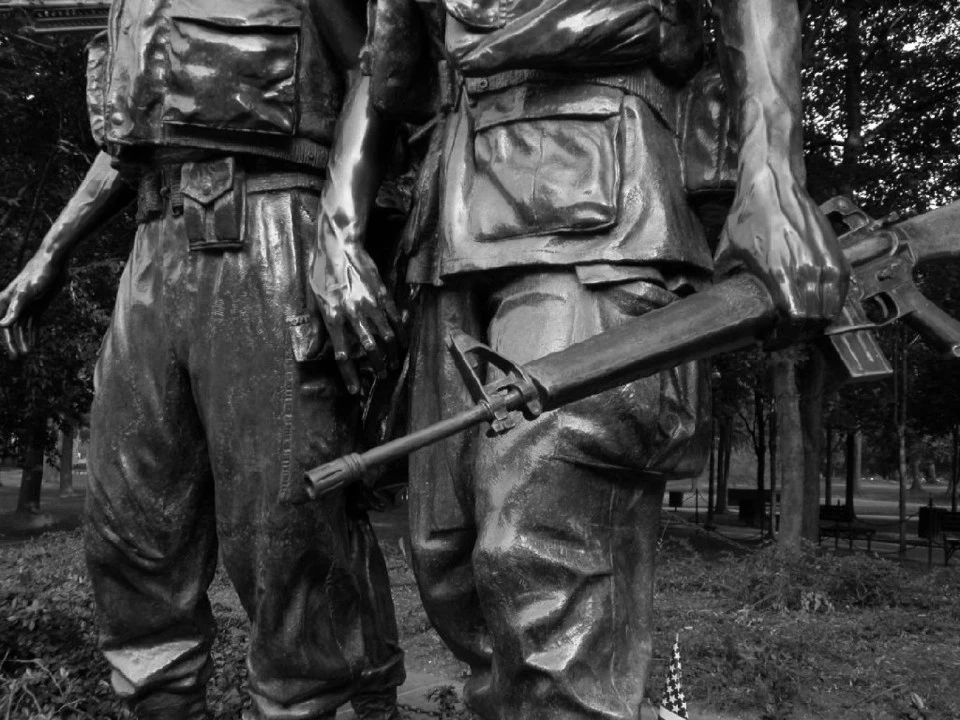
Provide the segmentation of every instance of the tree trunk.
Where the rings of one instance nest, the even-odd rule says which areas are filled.
[[[73,495],[73,468],[74,444],[75,430],[73,425],[68,423],[64,423],[62,430],[61,452],[59,478],[59,493],[61,497],[68,497]]]
[[[908,387],[907,364],[907,349],[903,325],[899,325],[896,337],[896,361],[894,377],[894,404],[895,420],[898,448],[899,512],[899,555],[906,555],[906,491],[907,469],[906,436],[907,397]]]
[[[847,433],[846,444],[846,457],[845,461],[846,471],[845,500],[848,516],[854,517],[855,481],[855,474],[857,470],[857,463],[855,459],[856,453],[856,434],[854,430]]]
[[[919,492],[922,490],[920,465],[918,454],[914,448],[913,456],[910,460],[911,485],[910,490],[912,492]]]
[[[776,494],[778,485],[777,481],[778,465],[778,444],[779,412],[776,399],[772,404],[769,416],[769,431],[770,485],[771,497],[769,521],[769,534],[772,539],[776,539],[777,528],[775,521],[777,510]]]
[[[767,445],[765,427],[765,405],[762,393],[755,389],[754,393],[756,437],[755,442],[755,451],[757,459],[756,474],[756,483],[757,489],[756,502],[759,520],[759,529],[763,535],[763,520],[765,508],[764,494],[766,449]]]
[[[807,359],[799,369],[799,385],[803,390],[798,399],[799,425],[796,431],[802,442],[798,463],[802,460],[803,469],[802,484],[802,515],[800,532],[801,537],[815,543],[819,538],[820,472],[822,464],[822,433],[826,367],[823,356],[815,347],[807,346]]]
[[[795,352],[778,352],[773,354],[773,389],[777,411],[778,430],[777,434],[780,463],[781,491],[781,521],[779,541],[782,546],[797,548],[803,535],[804,517],[804,493],[807,465],[803,447],[805,434],[797,390],[797,361]],[[771,426],[771,440],[774,430]],[[775,487],[770,491],[775,494]]]
[[[828,505],[832,505],[832,487],[833,465],[833,429],[832,425],[827,425],[826,432],[825,464],[824,469],[824,502]]]
[[[853,464],[853,483],[854,493],[857,494],[860,492],[861,488],[860,484],[862,472],[862,455],[863,437],[861,428],[856,428],[853,433],[854,437],[853,442],[854,443],[852,460]]]
[[[717,483],[715,513],[727,513],[727,493],[730,462],[730,456],[732,448],[732,418],[719,418],[718,456],[717,461]]]
[[[950,493],[951,491],[951,508],[952,512],[957,512],[957,496],[958,478],[960,478],[960,425],[954,425],[952,433],[953,446]]]
[[[45,426],[41,426],[24,433],[25,446],[23,454],[23,467],[16,510],[16,514],[38,514],[40,510],[40,505],[44,466]]]
[[[857,183],[858,163],[863,147],[862,76],[862,50],[861,29],[864,0],[845,0],[845,53],[846,57],[844,107],[846,131],[842,160],[842,193],[852,197]]]

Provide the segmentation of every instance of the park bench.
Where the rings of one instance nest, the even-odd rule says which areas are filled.
[[[866,538],[868,551],[870,551],[873,537],[876,532],[875,528],[857,523],[854,513],[847,505],[836,504],[838,505],[821,505],[819,513],[819,530],[818,543],[822,543],[823,538],[832,536],[835,540],[835,549],[838,549],[841,536],[849,540],[849,549],[853,549],[854,540],[859,537]]]
[[[932,564],[932,557],[934,545],[939,543],[943,548],[944,558],[944,565],[948,564],[951,556],[960,549],[960,512],[955,512],[936,507],[930,505],[920,508],[919,512],[918,533],[919,537],[927,539],[928,543],[928,564]]]

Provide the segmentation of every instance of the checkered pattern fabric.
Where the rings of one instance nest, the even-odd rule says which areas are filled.
[[[678,633],[674,646],[664,695],[661,700],[658,716],[658,720],[688,720],[687,708],[682,686],[681,662],[679,648],[679,635]]]

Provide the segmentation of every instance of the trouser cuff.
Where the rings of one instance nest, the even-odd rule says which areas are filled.
[[[206,707],[205,690],[183,694],[164,692],[153,692],[131,704],[137,720],[206,720]]]
[[[396,689],[391,689],[374,693],[366,693],[355,695],[351,700],[351,704],[359,720],[399,720],[400,716],[397,709],[397,694]]]

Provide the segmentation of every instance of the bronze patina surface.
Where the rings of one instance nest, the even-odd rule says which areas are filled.
[[[65,271],[71,249],[108,217],[136,197],[139,227],[96,369],[85,544],[101,627],[101,646],[113,670],[112,685],[142,720],[187,720],[204,718],[204,688],[213,668],[209,652],[215,629],[207,594],[219,554],[251,621],[249,675],[254,717],[266,720],[329,718],[347,701],[367,720],[395,718],[395,689],[405,678],[385,566],[366,514],[337,493],[319,504],[304,504],[303,470],[355,447],[359,431],[358,381],[341,353],[346,346],[355,360],[365,348],[376,367],[393,358],[391,320],[397,318],[375,268],[361,247],[336,242],[338,219],[321,196],[326,171],[339,179],[343,152],[331,145],[351,76],[361,98],[365,85],[354,72],[365,27],[364,2],[273,0],[255,5],[207,0],[116,0],[111,9],[107,41],[94,47],[89,61],[91,121],[103,151],[25,269],[0,295],[3,344],[13,358],[28,353],[34,321]]]
[[[438,58],[434,107],[439,110],[407,237],[411,257],[409,280],[421,285],[413,355],[412,426],[414,430],[452,416],[473,402],[445,345],[450,331],[465,332],[516,363],[532,362],[704,288],[715,274],[714,255],[694,203],[684,148],[691,144],[683,97],[700,70],[703,20],[696,0],[632,1],[377,0],[370,42],[371,99],[383,114],[409,115],[403,97],[415,97],[423,67]],[[465,695],[472,710],[487,719],[636,718],[649,663],[654,551],[664,482],[699,472],[704,456],[708,404],[703,367],[689,363],[559,408],[497,437],[466,434],[418,451],[411,458],[411,525],[414,565],[427,613],[445,642],[472,668]],[[735,192],[721,238],[716,271],[745,268],[762,281],[780,314],[776,330],[788,339],[822,328],[842,308],[849,272],[830,227],[806,192],[800,133],[799,18],[792,0],[728,0],[714,3],[732,122],[740,150]],[[499,372],[481,362],[478,382],[495,381]]]

